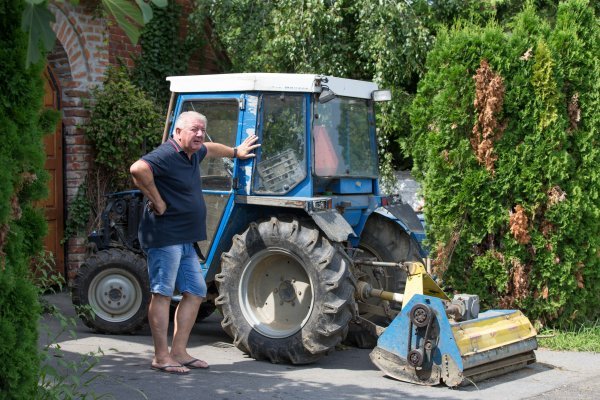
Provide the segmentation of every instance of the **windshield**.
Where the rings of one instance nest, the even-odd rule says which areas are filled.
[[[313,122],[314,166],[315,175],[325,177],[329,176],[344,177],[377,177],[377,159],[372,110],[367,100],[354,98],[338,97],[322,104],[315,100],[315,112]]]
[[[288,192],[297,185],[306,177],[305,146],[306,124],[305,113],[305,97],[301,94],[277,93],[267,93],[262,96],[262,111],[261,128],[259,132],[261,146],[256,153],[256,169],[258,173],[254,178],[254,193],[283,194]]]

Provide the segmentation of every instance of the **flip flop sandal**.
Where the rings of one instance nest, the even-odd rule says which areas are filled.
[[[178,375],[186,375],[190,372],[188,371],[182,371],[172,370],[172,368],[179,368],[185,366],[183,365],[166,365],[164,366],[151,366],[151,369],[160,372]],[[171,368],[171,370],[168,369]]]
[[[183,366],[188,368],[191,369],[207,369],[210,367],[209,366],[205,361],[194,358],[194,359],[191,360],[185,363],[182,363]],[[206,366],[201,366],[193,365],[197,362],[199,362],[204,364]]]

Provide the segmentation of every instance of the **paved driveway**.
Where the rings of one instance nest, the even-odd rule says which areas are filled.
[[[261,399],[370,399],[482,399],[489,400],[536,399],[600,399],[600,354],[590,353],[558,352],[543,350],[536,351],[538,362],[522,370],[459,389],[450,389],[444,386],[426,387],[400,382],[385,377],[369,360],[369,350],[344,347],[310,366],[288,366],[256,361],[248,357],[231,344],[231,340],[221,329],[218,314],[214,315],[194,327],[189,345],[191,354],[207,361],[211,366],[209,370],[194,370],[184,377],[155,372],[149,369],[152,353],[152,339],[148,329],[133,335],[97,335],[78,322],[75,330],[76,340],[64,333],[58,341],[67,360],[77,360],[85,353],[102,349],[104,354],[90,373],[98,376],[93,385],[96,394],[109,394],[116,399],[134,400],[141,399],[205,399],[210,400]],[[67,316],[73,316],[74,312],[68,294],[47,295],[48,301],[59,306]],[[47,317],[42,322],[53,331],[59,330],[59,323]]]

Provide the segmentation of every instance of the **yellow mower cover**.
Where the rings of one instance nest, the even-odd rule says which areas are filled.
[[[535,361],[534,351],[537,347],[536,332],[528,319],[519,310],[491,310],[478,315],[478,303],[471,299],[477,296],[462,295],[466,301],[452,302],[427,274],[422,264],[415,264],[409,271],[402,310],[379,338],[377,345],[370,355],[374,364],[389,376],[404,381],[427,385],[445,384],[452,387],[471,381],[477,381],[519,369]],[[466,320],[459,321],[458,304],[463,304],[472,309],[462,315]]]

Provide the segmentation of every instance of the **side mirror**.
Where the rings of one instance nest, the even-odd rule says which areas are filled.
[[[389,90],[377,90],[372,92],[372,100],[376,102],[378,102],[391,101],[392,97],[391,91]]]
[[[328,88],[327,87],[323,87],[323,89],[319,95],[318,101],[322,104],[326,103],[332,100],[336,97],[336,94]]]

